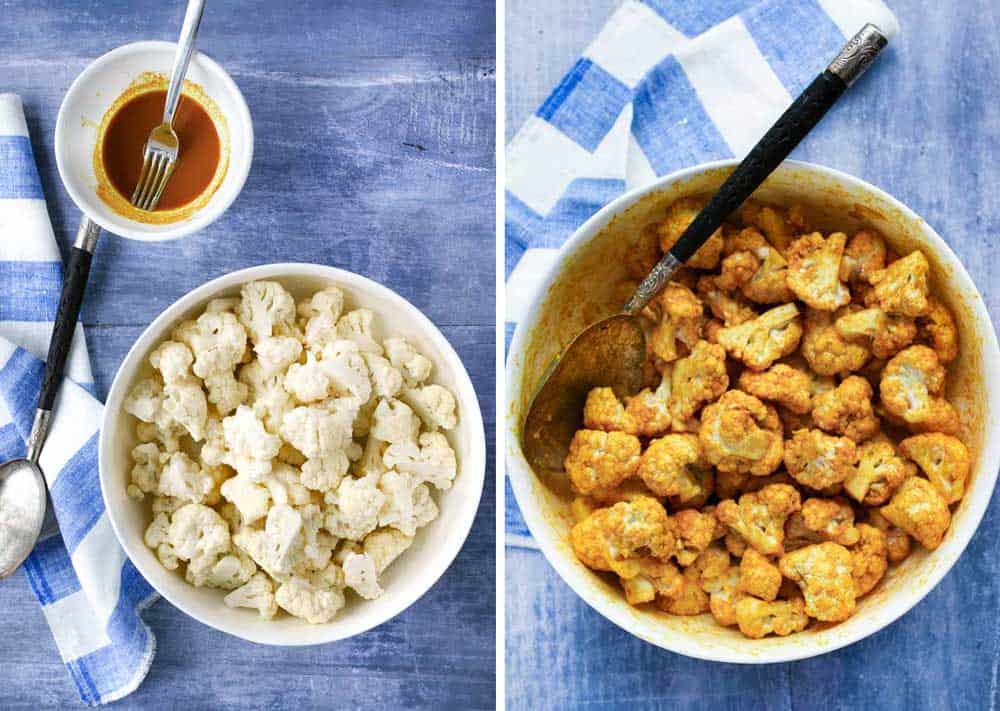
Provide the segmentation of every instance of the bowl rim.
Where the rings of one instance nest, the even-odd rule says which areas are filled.
[[[484,423],[477,394],[463,362],[442,332],[420,309],[390,288],[362,275],[332,266],[302,262],[284,262],[254,266],[220,275],[187,292],[163,310],[139,335],[122,360],[109,389],[102,418],[98,446],[99,478],[102,497],[112,529],[125,554],[143,577],[160,596],[188,616],[214,629],[248,641],[275,646],[311,646],[330,643],[365,633],[395,617],[413,605],[434,586],[451,566],[467,541],[478,511],[485,483],[486,461],[486,443]],[[141,360],[163,334],[165,327],[177,319],[180,314],[208,301],[221,290],[258,279],[289,279],[298,276],[328,278],[349,293],[358,285],[373,289],[394,302],[416,326],[418,330],[428,335],[442,354],[447,366],[454,367],[460,403],[463,398],[470,404],[468,415],[464,417],[470,430],[471,448],[465,459],[462,475],[475,477],[474,493],[454,525],[462,532],[439,559],[440,569],[427,579],[425,586],[415,588],[371,622],[345,634],[335,620],[315,627],[328,627],[331,633],[319,640],[301,641],[262,636],[236,629],[193,611],[186,604],[160,589],[152,580],[147,567],[136,559],[122,531],[123,525],[109,495],[111,484],[105,463],[111,455],[111,446],[105,433],[111,431],[110,421],[118,415],[116,407],[107,406],[122,399],[128,385],[122,376],[125,364]]]
[[[198,49],[190,60],[222,83],[235,106],[235,116],[226,115],[230,131],[240,130],[246,150],[237,158],[230,150],[230,160],[227,173],[217,191],[218,201],[210,202],[189,217],[166,225],[154,225],[160,229],[149,231],[146,225],[119,215],[116,220],[108,220],[84,208],[86,201],[72,180],[67,179],[68,169],[65,148],[68,139],[70,118],[66,115],[67,107],[76,96],[91,84],[93,75],[107,65],[123,57],[162,51],[175,52],[177,43],[161,40],[146,40],[126,44],[106,52],[88,64],[74,80],[61,101],[54,132],[54,149],[58,173],[62,184],[78,209],[88,218],[107,231],[129,239],[150,242],[167,241],[187,236],[208,226],[224,214],[242,191],[252,164],[254,149],[254,135],[252,118],[246,100],[235,81],[219,63]],[[227,190],[223,192],[230,174],[236,177]]]
[[[732,651],[728,648],[706,650],[701,643],[686,635],[654,639],[622,607],[588,587],[580,587],[574,581],[584,574],[576,560],[560,552],[554,532],[532,492],[534,474],[522,454],[518,435],[520,414],[512,405],[520,397],[521,357],[529,344],[529,327],[538,321],[549,289],[568,259],[580,245],[597,235],[612,219],[647,195],[689,178],[716,170],[737,167],[739,159],[724,159],[699,164],[664,175],[646,185],[629,190],[603,207],[582,224],[563,244],[547,268],[529,307],[515,328],[505,366],[505,397],[508,404],[505,416],[505,469],[524,521],[546,559],[565,583],[594,610],[625,631],[651,644],[676,653],[706,661],[747,664],[766,664],[788,662],[819,656],[843,648],[870,636],[898,620],[930,593],[959,560],[981,524],[996,484],[1000,459],[1000,439],[986,431],[977,475],[988,487],[987,495],[969,502],[962,533],[953,539],[956,543],[953,556],[921,578],[921,585],[898,592],[873,624],[820,646],[806,644],[792,648],[764,649],[752,656]],[[983,369],[1000,360],[997,337],[980,291],[957,256],[939,233],[913,210],[886,191],[862,179],[826,166],[798,160],[785,160],[775,172],[790,167],[812,173],[873,195],[898,210],[906,219],[922,226],[921,238],[927,239],[939,255],[943,255],[959,281],[966,282],[977,296],[970,309],[977,324],[988,326],[982,330]],[[1000,409],[1000,392],[995,392],[986,398],[991,410]]]

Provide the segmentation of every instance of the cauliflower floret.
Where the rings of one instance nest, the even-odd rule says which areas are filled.
[[[690,566],[698,557],[713,542],[717,522],[713,512],[702,512],[696,509],[685,509],[676,513],[671,522],[675,536],[674,547],[670,554],[674,556],[681,566]]]
[[[302,353],[302,345],[297,339],[291,336],[274,336],[264,339],[254,346],[254,351],[260,364],[263,377],[269,378],[277,374],[282,373],[292,364],[298,361]]]
[[[755,476],[767,476],[780,465],[782,457],[782,428],[776,412],[756,398],[738,390],[729,390],[718,401],[705,407],[702,413],[699,437],[703,456],[721,472],[749,473]]]
[[[802,521],[806,529],[817,534],[823,540],[831,541],[846,546],[851,546],[858,542],[859,536],[858,530],[854,525],[854,510],[844,498],[836,497],[832,499],[813,498],[807,499],[803,504],[801,512]]]
[[[170,526],[170,519],[167,513],[161,512],[155,515],[145,532],[144,539],[146,546],[155,551],[158,558],[162,565],[169,570],[175,570],[180,565],[177,553],[170,542],[169,534]]]
[[[369,372],[372,389],[376,397],[384,399],[397,397],[403,386],[403,375],[391,363],[387,358],[370,353],[363,353],[363,357]]]
[[[303,520],[301,513],[291,506],[283,504],[272,506],[268,512],[263,531],[244,526],[233,538],[233,543],[248,555],[274,579],[283,579],[289,575],[302,558],[304,545]]]
[[[290,365],[284,375],[283,382],[284,389],[295,398],[297,402],[306,404],[326,399],[329,395],[331,386],[329,376],[325,367],[312,353],[307,353],[306,363],[294,363]]]
[[[379,479],[378,487],[385,497],[384,503],[378,513],[378,525],[396,528],[410,536],[414,536],[417,529],[431,522],[437,517],[439,510],[430,495],[430,489],[426,484],[418,483],[412,476],[391,469]]]
[[[721,346],[698,340],[689,356],[683,358],[675,363],[671,375],[671,390],[669,407],[672,417],[679,422],[692,418],[701,406],[718,398],[726,391],[729,381],[726,365],[725,351]]]
[[[660,596],[656,602],[661,609],[674,615],[689,616],[698,615],[708,611],[710,607],[709,597],[701,587],[698,571],[692,566],[683,571],[681,579],[681,590],[675,597]]]
[[[954,318],[948,308],[934,298],[928,298],[929,307],[926,314],[918,319],[918,327],[921,338],[933,348],[941,363],[949,363],[958,356],[958,332]]]
[[[179,500],[195,503],[201,503],[215,486],[215,481],[183,452],[174,452],[166,461],[159,475],[156,493],[162,496],[174,497]]]
[[[262,419],[267,429],[273,432],[277,431],[285,414],[293,408],[292,396],[283,388],[284,372],[277,372],[268,376],[258,359],[240,368],[238,379],[249,386],[254,410]]]
[[[854,473],[858,456],[855,442],[847,437],[839,437],[828,435],[817,429],[802,429],[795,432],[791,440],[785,442],[784,455],[784,462],[789,473],[798,483],[816,490],[822,490],[844,481]]]
[[[890,503],[880,509],[881,514],[890,522],[913,537],[929,550],[934,550],[939,546],[951,523],[951,516],[947,501],[930,482],[922,478],[914,476],[906,479],[895,493]]]
[[[964,495],[970,464],[970,458],[968,450],[961,440],[949,435],[935,432],[913,436],[903,440],[899,444],[900,451],[919,466],[930,482],[949,504],[959,502]]]
[[[256,281],[245,284],[241,290],[241,301],[237,311],[240,323],[244,326],[254,345],[274,335],[288,335],[292,332],[295,318],[295,304],[292,297],[281,284],[273,281]]]
[[[750,281],[760,265],[759,261],[755,255],[749,251],[736,251],[725,257],[722,261],[719,274],[716,282],[719,287],[728,291],[740,290],[743,285]]]
[[[316,406],[300,406],[285,415],[282,420],[280,431],[283,438],[308,459],[302,466],[302,480],[304,485],[317,490],[324,490],[336,486],[347,472],[350,465],[349,453],[353,446],[353,423],[355,412],[349,405],[335,401],[326,407]]]
[[[361,597],[370,600],[380,597],[384,592],[378,582],[378,574],[373,560],[366,554],[357,554],[352,552],[346,555],[343,565],[346,586],[355,590]]]
[[[868,513],[868,523],[883,532],[886,538],[888,560],[894,564],[899,563],[906,559],[911,551],[911,538],[906,532],[890,523],[877,509],[870,509]]]
[[[768,241],[784,255],[795,233],[806,230],[805,223],[798,206],[793,206],[786,211],[768,206],[758,207],[751,205],[744,205],[743,220],[761,229]]]
[[[204,380],[205,387],[208,391],[207,400],[213,404],[220,415],[227,415],[245,402],[250,390],[245,383],[237,381],[233,373],[228,370],[208,375]]]
[[[805,317],[805,328],[802,340],[802,354],[814,372],[822,376],[845,374],[861,369],[869,359],[870,353],[865,344],[849,341],[839,334],[835,326],[835,315],[828,312],[812,309],[807,309]]]
[[[256,572],[248,581],[225,596],[224,603],[229,607],[235,608],[240,607],[256,609],[263,619],[272,619],[277,611],[277,604],[275,600],[273,584],[265,573]]]
[[[888,549],[886,535],[879,529],[867,524],[858,524],[859,540],[858,544],[852,551],[852,573],[855,581],[856,597],[860,597],[869,593],[883,577],[888,567]]]
[[[222,461],[252,481],[259,481],[271,472],[273,458],[276,457],[281,445],[281,439],[269,433],[253,409],[241,404],[235,413],[222,421],[223,433],[227,450]]]
[[[739,567],[740,573],[739,589],[743,592],[766,601],[776,600],[782,580],[782,576],[777,566],[773,564],[764,556],[751,548],[744,553]]]
[[[835,622],[845,620],[853,614],[855,609],[855,584],[853,576],[853,559],[850,551],[837,543],[827,542],[805,547],[782,556],[779,562],[779,569],[783,575],[798,584],[804,595],[806,614],[819,620]]]
[[[228,524],[212,508],[196,503],[190,503],[179,508],[172,514],[167,540],[179,559],[186,561],[193,561],[197,559],[214,560],[230,551],[231,542]]]
[[[671,563],[651,556],[647,556],[639,559],[639,572],[631,578],[619,578],[627,600],[632,606],[654,601],[659,596],[671,598],[678,596],[682,591],[683,583],[681,574],[677,567]]]
[[[834,389],[817,396],[813,401],[812,417],[817,426],[827,431],[841,434],[859,443],[871,438],[879,432],[879,421],[875,415],[871,402],[873,391],[868,381],[860,376],[849,376]]]
[[[735,603],[735,617],[741,633],[752,639],[759,639],[771,634],[783,636],[802,631],[809,624],[804,601],[800,598],[767,602],[751,597],[742,597]]]
[[[162,384],[156,378],[146,378],[135,384],[125,399],[123,405],[124,411],[147,423],[156,423],[164,421],[162,408],[164,399]]]
[[[579,430],[574,435],[564,465],[567,475],[576,491],[586,496],[600,490],[609,490],[637,473],[640,463],[641,444],[636,437],[620,432],[608,432],[589,430]]]
[[[711,470],[702,457],[698,436],[689,434],[669,434],[652,442],[641,456],[638,474],[649,489],[659,497],[675,497],[679,505],[691,505],[691,502],[703,501],[710,492],[711,478]]]
[[[612,388],[606,387],[597,387],[589,391],[585,404],[583,413],[584,427],[589,430],[618,431],[633,435],[637,434],[637,426],[634,420],[627,412],[625,407],[615,394]],[[665,429],[669,429],[669,413],[668,421]]]
[[[405,403],[399,400],[381,400],[373,413],[370,435],[382,441],[393,443],[411,442],[415,440],[420,428],[420,422],[414,415],[413,410]]]
[[[247,582],[257,570],[256,566],[252,560],[242,552],[234,554],[230,553],[217,558],[208,558],[202,557],[193,559],[188,565],[185,574],[185,578],[188,582],[197,587],[210,587],[228,590],[232,590],[241,586]]]
[[[856,311],[849,311],[835,320],[835,329],[844,338],[851,341],[858,341],[868,344],[875,358],[888,359],[913,342],[917,334],[917,328],[913,319],[903,316],[888,315],[878,306]]]
[[[668,209],[664,221],[660,223],[657,230],[661,252],[668,252],[695,218],[704,206],[705,202],[694,198],[683,198],[672,203]],[[708,270],[715,269],[719,262],[724,246],[721,228],[715,231],[685,264],[691,268]]]
[[[319,350],[337,338],[336,325],[343,311],[344,299],[343,293],[337,287],[329,287],[316,293],[309,299],[299,304],[297,311],[305,319],[304,340],[308,347],[314,350]]]
[[[418,483],[426,482],[441,490],[449,489],[457,473],[457,462],[455,454],[446,437],[437,431],[420,434],[419,443],[408,441],[391,444],[384,452],[383,459],[384,465],[410,475]]]
[[[313,624],[322,624],[330,621],[345,604],[345,600],[342,590],[335,588],[326,589],[318,587],[305,578],[296,575],[291,577],[280,585],[275,593],[275,601],[284,610]]]
[[[778,363],[763,371],[744,370],[740,375],[739,386],[742,390],[760,399],[775,402],[798,414],[808,414],[812,408],[812,379],[809,374],[783,363]]]
[[[142,500],[144,494],[156,492],[159,486],[160,473],[164,463],[168,461],[169,455],[165,453],[153,442],[147,442],[138,445],[131,450],[131,457],[134,465],[131,471],[131,484],[138,490],[129,495],[138,500]]]
[[[731,626],[737,624],[735,609],[736,603],[745,596],[739,589],[740,569],[737,565],[731,566],[727,565],[727,569],[721,574],[716,577],[708,579],[702,578],[702,589],[709,594],[709,601],[710,611],[715,621],[722,626]]]
[[[798,491],[792,486],[785,484],[770,484],[759,491],[742,495],[738,503],[732,500],[726,500],[719,503],[715,511],[717,518],[733,532],[737,534],[748,544],[763,555],[774,555],[783,553],[784,529],[785,520],[788,516],[801,508],[801,500]]]
[[[265,517],[269,508],[270,496],[268,489],[264,486],[238,474],[222,483],[221,490],[222,496],[235,505],[240,514],[242,522],[246,524],[251,524]]]
[[[701,302],[690,289],[679,283],[670,281],[651,305],[651,310],[659,313],[659,317],[648,338],[647,344],[651,353],[667,363],[676,360],[680,355],[677,346],[678,342],[690,349],[699,340],[704,309]]]
[[[193,373],[203,379],[211,374],[234,369],[242,360],[245,354],[247,337],[246,332],[234,314],[227,312],[202,313],[192,327],[175,334],[175,338],[180,334],[194,355]]]
[[[928,281],[930,266],[922,251],[917,250],[894,262],[887,267],[870,274],[868,280],[874,287],[872,294],[873,301],[887,313],[911,317],[923,316],[928,312],[930,305],[928,300],[929,288]]]
[[[846,236],[842,233],[834,233],[825,238],[817,231],[799,238],[790,245],[787,252],[788,260],[787,285],[796,296],[812,308],[828,311],[833,311],[849,303],[851,299],[850,291],[840,281],[840,273],[841,261],[846,243]]]
[[[370,400],[372,391],[371,376],[365,357],[373,354],[362,352],[354,341],[347,340],[337,340],[325,346],[322,352],[322,364],[330,385],[338,395],[354,398],[359,407]]]
[[[859,459],[857,469],[844,482],[844,489],[855,500],[869,506],[879,506],[887,502],[896,488],[909,476],[913,473],[902,458],[898,456],[891,441],[884,437],[880,437],[860,445],[858,449]]]
[[[149,361],[153,368],[161,373],[164,383],[169,384],[188,380],[191,376],[191,366],[194,361],[194,357],[188,347],[183,343],[168,340],[160,344],[149,356]]]
[[[299,470],[292,466],[279,461],[274,464],[271,474],[263,480],[263,484],[267,489],[274,505],[283,504],[299,507],[305,506],[312,503],[313,498],[309,488],[303,482],[304,478]]]
[[[210,300],[206,306],[205,311],[209,313],[226,312],[235,312],[240,303],[240,297],[223,297]]]
[[[632,578],[639,574],[641,568],[639,559],[647,554],[664,560],[675,547],[672,525],[662,504],[655,499],[647,496],[640,496],[631,500],[617,503],[609,508],[598,509],[585,519],[575,525],[571,531],[571,542],[575,553],[582,563],[595,570],[613,571],[623,578]]]
[[[372,532],[366,536],[363,542],[363,551],[374,563],[376,571],[380,574],[386,570],[392,562],[410,547],[413,542],[414,538],[394,528],[383,528]]]
[[[883,370],[880,386],[882,404],[889,413],[901,419],[912,429],[918,431],[936,431],[953,434],[959,429],[959,422],[957,413],[950,403],[941,396],[944,388],[946,373],[935,352],[927,346],[915,345],[902,351],[890,360]]]
[[[336,537],[354,540],[360,540],[379,525],[380,513],[384,507],[392,504],[388,485],[384,489],[381,484],[391,482],[394,476],[403,478],[412,487],[412,483],[406,475],[401,475],[390,470],[379,479],[373,475],[358,479],[349,476],[344,477],[337,488],[326,493],[324,499],[327,505],[326,511],[325,528]]]
[[[750,368],[761,370],[767,368],[780,358],[792,353],[798,344],[803,332],[799,319],[798,307],[792,302],[771,309],[750,321],[721,329],[717,335],[718,342],[731,357],[741,361]]]
[[[750,227],[742,230],[726,242],[726,252],[734,259],[728,266],[739,285],[740,291],[751,301],[761,304],[786,303],[794,299],[794,295],[787,287],[786,280],[788,264],[781,252],[770,244],[757,229]],[[726,273],[727,264],[724,260],[722,278],[719,284],[723,289],[730,289],[735,287],[726,286]],[[751,264],[754,270],[747,276]]]
[[[414,387],[422,383],[429,377],[433,367],[431,361],[416,351],[411,344],[402,338],[387,338],[383,343],[386,354],[393,367],[401,372],[410,387]]]
[[[886,246],[882,237],[876,232],[869,230],[860,230],[847,243],[840,266],[840,280],[854,284],[858,282],[866,282],[869,276],[873,273],[884,268],[886,259]]]
[[[741,294],[734,294],[722,288],[718,281],[718,276],[702,276],[697,283],[697,291],[715,318],[723,322],[726,327],[742,324],[755,318],[757,314]]]
[[[163,412],[172,420],[183,427],[195,441],[203,440],[208,413],[206,397],[201,387],[196,380],[192,378],[168,384],[164,388],[165,398],[162,403]]]
[[[644,437],[652,437],[660,435],[668,431],[674,423],[670,410],[670,403],[672,391],[672,369],[671,365],[666,365],[662,375],[660,384],[654,391],[646,387],[636,395],[627,399],[625,410],[626,416],[624,423],[633,429],[624,431]]]
[[[427,429],[434,430],[438,429],[451,430],[457,426],[456,399],[450,391],[439,385],[427,385],[422,387],[403,390],[402,398],[422,420]]]
[[[374,337],[374,313],[367,309],[357,309],[343,315],[337,322],[337,335],[339,339],[354,341],[360,351],[374,353],[382,356],[383,349]]]

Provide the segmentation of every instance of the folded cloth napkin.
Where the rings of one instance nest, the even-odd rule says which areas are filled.
[[[744,156],[786,108],[866,22],[873,22],[892,37],[899,29],[895,17],[880,0],[625,0],[582,56],[508,145],[506,157],[506,344],[562,244],[586,219],[627,190],[647,184],[659,176],[706,161]],[[512,546],[535,547],[508,484],[506,498],[506,544]]]
[[[93,395],[93,382],[82,328],[78,327],[48,437],[40,461],[50,492],[50,508],[59,527],[47,525],[43,537],[23,567],[82,701],[90,705],[110,702],[131,693],[145,677],[153,657],[155,638],[138,614],[158,597],[123,554],[106,515],[98,478],[97,441],[103,406]],[[49,220],[20,100],[16,95],[0,94],[0,278],[0,295],[0,462],[24,455],[42,379],[43,364],[62,285],[62,262]]]

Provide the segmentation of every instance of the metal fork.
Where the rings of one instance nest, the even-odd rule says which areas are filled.
[[[168,182],[175,168],[180,146],[179,138],[171,125],[179,102],[186,72],[194,50],[194,45],[204,8],[205,0],[189,0],[180,34],[164,108],[163,122],[152,130],[144,149],[143,163],[139,179],[131,198],[131,204],[142,210],[151,211],[156,209]]]

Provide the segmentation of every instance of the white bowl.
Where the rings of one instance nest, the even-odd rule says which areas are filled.
[[[914,543],[914,553],[888,575],[875,592],[859,601],[857,613],[842,624],[789,636],[752,640],[716,624],[709,615],[678,617],[628,604],[617,584],[580,564],[567,541],[570,527],[569,499],[546,486],[530,469],[519,446],[521,423],[547,364],[583,327],[611,313],[616,302],[613,288],[626,274],[621,256],[643,226],[660,215],[671,201],[686,195],[712,193],[735,165],[735,161],[722,161],[682,170],[617,199],[588,220],[565,244],[514,335],[507,364],[506,464],[512,487],[524,519],[544,554],[565,582],[598,612],[631,634],[668,650],[701,659],[742,663],[774,663],[811,657],[843,647],[876,632],[907,612],[939,582],[960,556],[980,522],[994,489],[1000,458],[1000,440],[997,430],[1000,413],[1000,356],[996,336],[981,296],[960,262],[941,237],[917,215],[887,193],[856,178],[827,168],[791,161],[784,163],[754,195],[762,201],[783,204],[802,202],[832,218],[828,227],[854,228],[863,223],[880,230],[897,250],[924,249],[932,265],[932,281],[938,296],[954,311],[960,332],[961,353],[951,368],[948,393],[969,426],[967,441],[974,462],[967,494],[955,512],[953,523],[941,546],[930,554]]]
[[[145,41],[125,45],[103,55],[90,64],[74,81],[61,104],[55,130],[55,154],[61,180],[77,207],[105,230],[131,239],[157,241],[182,237],[204,228],[224,213],[242,189],[251,165],[253,150],[253,129],[248,107],[238,87],[229,75],[218,63],[198,51],[192,58],[185,79],[201,86],[218,107],[226,121],[228,133],[229,164],[221,184],[206,205],[184,219],[164,224],[150,224],[130,219],[114,211],[97,194],[98,181],[94,171],[93,154],[102,118],[118,97],[143,73],[154,72],[170,77],[176,46],[173,42]]]
[[[364,632],[394,617],[418,600],[445,572],[465,542],[475,517],[484,482],[486,456],[484,428],[476,394],[462,362],[440,331],[417,308],[388,288],[359,275],[322,265],[289,263],[253,267],[222,276],[195,289],[167,308],[140,336],[122,362],[107,397],[99,444],[100,485],[110,521],[123,549],[145,579],[173,605],[204,624],[254,642],[277,645],[305,645],[331,642]],[[151,372],[146,356],[180,321],[198,316],[208,301],[217,297],[238,295],[241,284],[262,278],[280,281],[298,300],[332,284],[343,288],[347,308],[367,307],[376,313],[376,330],[379,337],[403,336],[434,363],[433,381],[450,389],[457,398],[459,423],[448,435],[458,458],[459,470],[452,489],[434,494],[441,511],[438,518],[418,532],[413,545],[383,573],[384,596],[367,602],[352,594],[343,610],[330,623],[313,625],[287,615],[264,621],[255,610],[229,608],[223,603],[224,591],[190,586],[177,572],[166,570],[142,540],[151,515],[148,504],[129,499],[125,492],[130,476],[132,447],[136,444],[135,419],[122,411],[123,401],[134,383]]]

